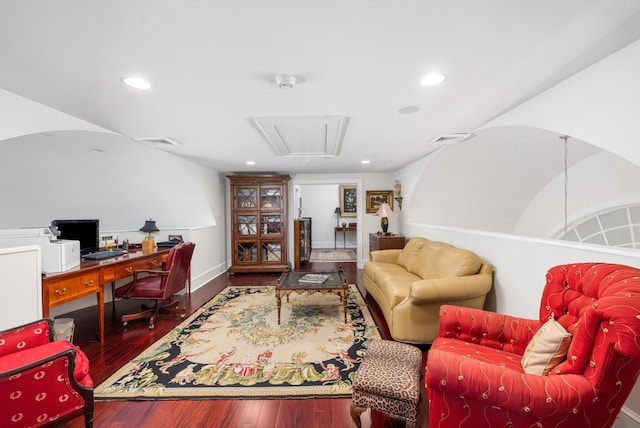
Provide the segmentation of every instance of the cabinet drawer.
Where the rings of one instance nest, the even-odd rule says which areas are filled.
[[[87,295],[97,293],[99,289],[99,271],[93,272],[79,276],[57,281],[49,281],[48,285],[49,299],[50,306],[54,306],[58,303],[63,302]]]

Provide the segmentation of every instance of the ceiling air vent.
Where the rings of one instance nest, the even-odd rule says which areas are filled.
[[[315,116],[311,117],[254,118],[253,121],[262,132],[276,154],[285,157],[332,157],[339,156],[344,135],[349,121],[349,117],[337,116]]]
[[[174,140],[167,137],[143,137],[137,138],[135,140],[144,144],[155,147],[162,148],[180,146],[181,144]]]
[[[452,134],[444,134],[430,141],[430,144],[443,145],[453,144],[461,142],[465,140],[472,135],[469,133],[456,133]]]

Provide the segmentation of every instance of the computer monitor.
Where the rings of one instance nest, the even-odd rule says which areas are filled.
[[[99,251],[99,219],[73,219],[71,220],[52,220],[51,225],[56,227],[60,233],[57,239],[72,240],[76,240],[80,241],[80,251],[82,255]]]

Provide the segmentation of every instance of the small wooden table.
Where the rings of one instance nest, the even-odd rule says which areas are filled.
[[[323,294],[332,293],[340,296],[343,306],[344,318],[344,322],[347,323],[347,304],[349,287],[343,271],[338,269],[338,271],[318,272],[286,272],[282,274],[277,283],[275,291],[277,302],[277,312],[278,324],[280,324],[281,316],[281,300],[282,296],[286,296],[287,302],[289,302],[289,295],[293,292],[300,294],[306,292],[311,295],[318,292]],[[328,278],[323,282],[318,284],[301,282],[299,280],[308,274],[317,275],[328,275]]]

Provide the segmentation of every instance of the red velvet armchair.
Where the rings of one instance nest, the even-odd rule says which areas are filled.
[[[58,424],[62,421],[84,414],[86,428],[92,427],[94,403],[93,394],[93,383],[89,373],[89,365],[85,354],[69,342],[64,340],[54,341],[53,319],[44,319],[20,327],[0,332],[0,427],[38,427]]]
[[[539,313],[540,320],[532,320],[454,306],[442,306],[440,313],[439,335],[428,352],[425,379],[430,403],[428,427],[432,428],[459,427],[567,427],[611,427],[640,373],[640,270],[626,266],[600,263],[581,263],[554,267],[548,271]],[[529,341],[552,315],[572,336],[566,359],[557,365],[546,375],[525,373],[521,362]]]

